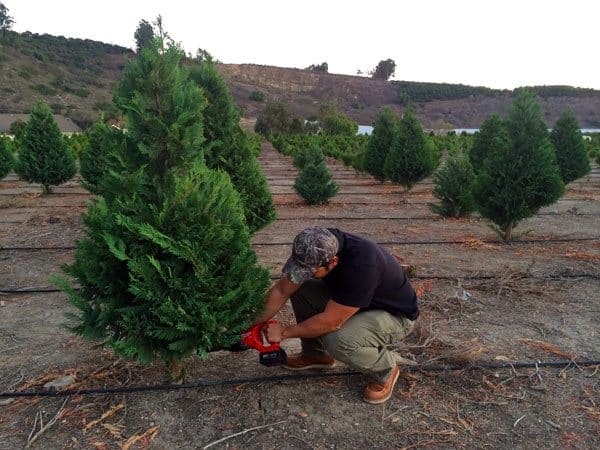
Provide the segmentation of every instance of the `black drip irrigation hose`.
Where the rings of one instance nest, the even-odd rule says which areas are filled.
[[[360,375],[358,371],[350,370],[344,371],[301,374],[280,375],[261,377],[250,377],[220,380],[207,380],[201,379],[194,383],[176,384],[169,383],[154,385],[113,387],[82,389],[70,389],[59,391],[43,391],[39,390],[23,391],[0,391],[0,398],[35,397],[66,397],[74,395],[96,395],[103,394],[169,391],[207,387],[245,384],[252,383],[272,382],[349,376]],[[568,361],[561,361],[516,362],[496,363],[485,363],[466,365],[435,365],[413,366],[403,366],[403,370],[414,372],[444,372],[460,370],[479,370],[504,369],[554,367],[560,367],[565,369],[571,366],[580,367],[600,366],[600,360]]]
[[[455,281],[460,280],[464,281],[475,280],[492,280],[500,277],[497,275],[475,275],[471,276],[467,275],[415,275],[408,277],[412,280],[446,280]],[[586,278],[591,279],[600,279],[600,274],[581,272],[583,273],[576,273],[560,274],[545,276],[534,276],[528,275],[520,276],[521,279],[548,280],[553,281],[553,280],[578,279]],[[5,288],[0,290],[0,294],[18,294],[41,293],[51,293],[64,292],[60,289],[54,288]],[[277,280],[281,278],[279,275],[271,275],[270,280]],[[79,288],[74,289],[79,291]]]
[[[568,238],[546,239],[533,239],[510,241],[510,242],[494,240],[477,240],[477,242],[488,244],[504,245],[508,246],[515,245],[524,245],[540,243],[581,242],[600,241],[600,237],[592,237],[588,238]],[[380,245],[436,245],[440,244],[449,245],[467,245],[472,242],[468,240],[463,241],[445,240],[438,241],[374,241]],[[61,246],[39,247],[4,247],[0,246],[0,252],[5,251],[37,251],[60,250],[74,250],[77,246]],[[257,242],[252,244],[253,247],[270,246],[291,246],[293,242]]]

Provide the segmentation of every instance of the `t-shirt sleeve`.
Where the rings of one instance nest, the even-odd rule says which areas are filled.
[[[369,307],[379,282],[375,261],[364,261],[354,265],[351,271],[348,272],[348,275],[338,282],[336,288],[332,293],[332,300],[342,305],[354,307],[365,308]]]

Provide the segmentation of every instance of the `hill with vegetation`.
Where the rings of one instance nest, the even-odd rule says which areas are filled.
[[[414,103],[418,117],[426,128],[477,128],[493,111],[504,115],[513,96],[513,91],[453,84],[379,80],[360,76],[338,75],[319,71],[244,64],[218,64],[218,69],[225,79],[236,102],[243,112],[243,118],[251,124],[269,100],[284,101],[294,114],[303,118],[315,117],[321,104],[332,104],[360,124],[371,124],[383,106],[389,106],[400,112],[408,102]],[[55,114],[61,114],[72,119],[84,129],[103,111],[109,116],[115,113],[111,101],[113,88],[129,58],[136,57],[133,50],[123,47],[85,39],[74,39],[43,34],[8,32],[0,41],[0,113],[27,113],[39,99],[45,101]],[[538,86],[532,88],[538,96],[543,109],[545,122],[551,127],[562,111],[568,106],[572,109],[582,127],[600,127],[600,91],[563,86]],[[191,57],[186,63],[194,64]]]

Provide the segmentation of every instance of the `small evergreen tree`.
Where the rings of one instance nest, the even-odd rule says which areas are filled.
[[[65,267],[66,272],[76,280],[80,288],[76,291],[64,281],[56,280],[69,294],[71,302],[79,311],[71,329],[78,334],[98,340],[123,355],[147,363],[157,355],[167,363],[171,376],[179,380],[183,375],[181,360],[195,352],[202,356],[213,350],[229,347],[258,315],[269,285],[268,272],[259,266],[252,248],[239,197],[226,173],[207,169],[203,157],[205,144],[202,126],[206,98],[180,65],[181,51],[175,46],[164,47],[162,39],[157,39],[141,50],[140,56],[127,65],[113,99],[124,114],[127,131],[122,145],[111,147],[110,162],[115,164],[99,185],[100,194],[90,205],[84,220],[87,237],[78,243],[73,263]]]
[[[30,118],[24,131],[15,170],[20,178],[28,182],[39,183],[43,186],[43,195],[51,192],[51,186],[59,185],[71,179],[76,174],[76,167],[74,159],[69,150],[50,109],[44,103],[40,102],[31,110]]]
[[[154,29],[152,25],[147,21],[142,19],[139,23],[134,35],[136,43],[136,51],[139,55],[141,49],[145,47],[151,43],[155,37]]]
[[[80,160],[80,173],[82,177],[82,185],[92,193],[99,193],[98,186],[101,179],[107,172],[109,168],[107,157],[113,146],[116,145],[120,137],[120,132],[113,130],[101,122],[97,122],[89,129],[87,139],[84,143]]]
[[[13,153],[10,147],[5,139],[0,136],[0,180],[4,178],[12,169],[14,164],[14,160]]]
[[[322,133],[325,135],[335,136],[339,135],[350,136],[355,136],[358,130],[358,124],[351,120],[343,114],[338,112],[338,113],[328,115],[323,118],[322,123]]]
[[[239,126],[239,112],[235,106],[226,83],[217,70],[211,58],[207,57],[198,68],[191,69],[190,77],[203,89],[208,101],[208,105],[203,114],[204,124],[204,136],[209,145],[205,151],[205,160],[209,168],[225,170],[230,176],[235,188],[240,194],[247,222],[252,232],[256,231],[274,220],[276,215],[275,208],[267,180],[262,171],[255,155],[252,150],[252,143]]]
[[[325,203],[338,192],[338,186],[333,180],[330,172],[325,163],[323,154],[317,145],[309,145],[307,153],[306,162],[302,170],[296,179],[294,185],[296,192],[304,198],[307,204],[312,205]]]
[[[591,169],[585,145],[577,119],[571,109],[567,108],[561,115],[557,121],[551,133],[551,139],[554,145],[558,164],[562,180],[566,184],[590,173]]]
[[[394,140],[396,134],[397,120],[393,111],[388,106],[381,111],[376,119],[371,137],[368,143],[366,151],[364,155],[364,169],[375,178],[383,183],[385,180],[384,165],[386,157],[389,152]]]
[[[293,160],[293,165],[301,170],[308,164],[316,166],[324,162],[325,158],[322,151],[319,146],[315,141],[310,141],[306,147],[299,147],[294,155]]]
[[[446,217],[462,217],[467,216],[474,211],[475,208],[472,191],[475,180],[475,175],[468,157],[464,152],[459,150],[449,154],[448,158],[439,170],[434,174],[434,182],[433,195],[442,202],[438,205],[430,202],[429,206],[432,211]]]
[[[384,173],[387,178],[394,182],[401,184],[408,191],[419,181],[431,174],[434,168],[434,150],[432,142],[427,139],[415,114],[413,108],[408,108],[404,114],[398,125],[398,130],[392,144],[392,146],[386,157],[384,164]]]
[[[493,153],[488,153],[475,183],[474,196],[478,211],[497,226],[497,230],[503,239],[511,241],[513,228],[523,219],[533,216],[540,208],[556,201],[565,190],[561,179],[553,148],[548,135],[547,128],[542,119],[541,109],[531,92],[519,89],[510,109],[507,123],[509,140],[504,147],[492,145]]]
[[[475,135],[473,143],[469,152],[469,158],[472,166],[475,173],[479,173],[483,166],[484,161],[489,154],[494,154],[502,151],[507,145],[508,135],[505,125],[498,114],[492,114],[483,122],[478,133]]]

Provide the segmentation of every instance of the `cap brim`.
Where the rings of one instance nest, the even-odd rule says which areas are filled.
[[[300,265],[292,256],[287,261],[282,270],[283,276],[290,281],[295,284],[301,284],[309,280],[313,277],[313,268],[308,267]]]

